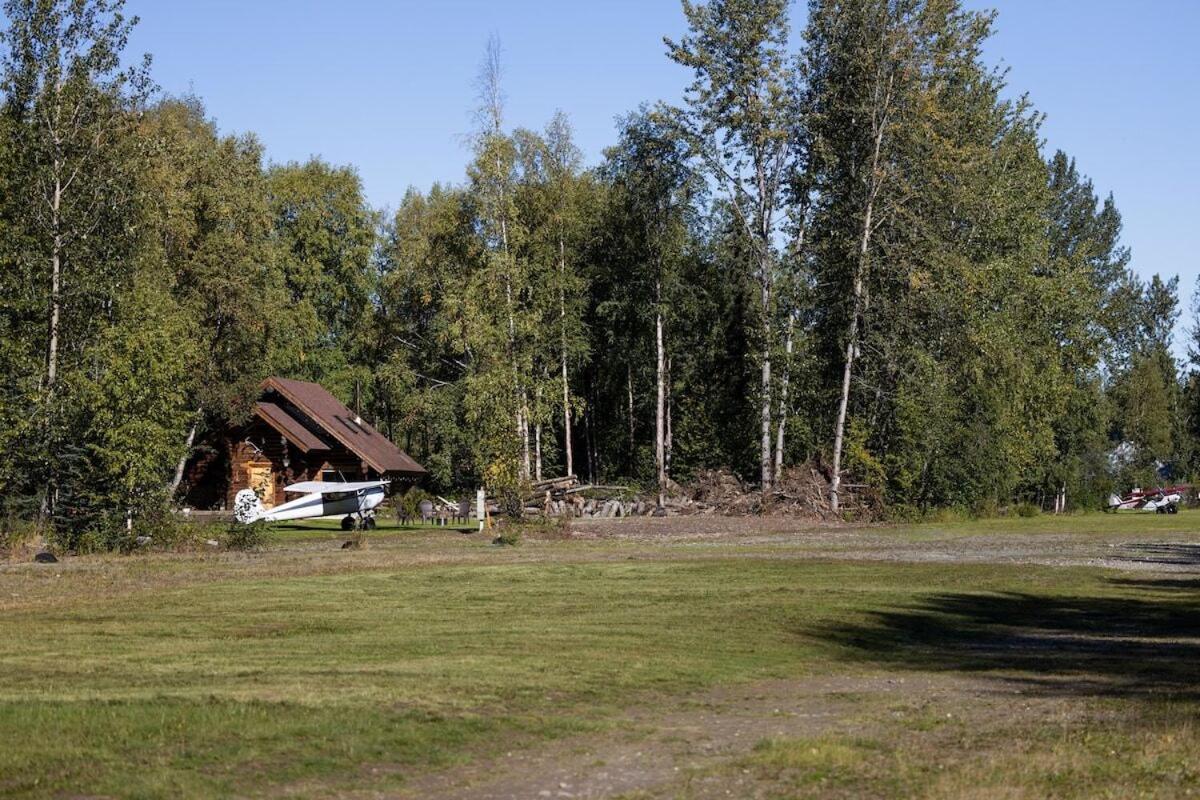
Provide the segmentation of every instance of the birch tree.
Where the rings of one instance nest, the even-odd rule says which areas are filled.
[[[518,218],[516,203],[518,149],[512,137],[504,133],[499,40],[491,38],[479,73],[479,129],[475,143],[475,157],[468,170],[469,188],[480,251],[479,267],[471,272],[463,317],[468,345],[476,357],[470,378],[474,391],[469,393],[473,406],[468,415],[479,425],[481,461],[490,465],[493,486],[503,486],[514,499],[516,485],[529,479],[532,472],[530,401],[532,363],[527,345],[530,334],[529,316],[523,312],[528,290],[528,265],[519,256],[526,233]],[[496,427],[499,419],[510,419],[512,436],[505,435]]]
[[[820,161],[824,214],[839,215],[842,224],[853,220],[854,242],[845,252],[848,289],[841,356],[841,373],[833,431],[830,503],[833,510],[838,511],[847,420],[855,361],[859,353],[862,316],[869,301],[868,289],[873,237],[886,218],[884,191],[893,177],[895,162],[891,150],[896,130],[903,122],[900,105],[905,98],[906,82],[913,77],[912,60],[914,44],[911,27],[917,3],[906,0],[865,0],[853,3],[813,0],[805,49],[800,68],[809,97],[807,105],[814,157]]]
[[[670,323],[674,315],[670,309],[680,301],[680,264],[688,231],[688,218],[702,190],[696,175],[689,165],[689,148],[664,113],[645,110],[622,119],[619,143],[607,151],[603,171],[614,187],[613,198],[630,230],[639,269],[626,289],[643,308],[649,299],[654,359],[655,393],[654,457],[658,504],[663,506],[669,473],[670,439]]]
[[[41,508],[52,512],[56,494],[54,440],[63,425],[60,385],[64,375],[64,352],[78,357],[86,343],[111,319],[113,296],[125,277],[120,266],[132,244],[131,215],[124,208],[135,196],[135,175],[139,165],[132,126],[150,91],[149,56],[127,68],[121,65],[121,55],[136,20],[122,15],[123,0],[8,0],[3,7],[10,26],[3,32],[5,116],[9,119],[16,181],[26,203],[23,213],[31,280],[44,298],[43,366],[36,405],[40,419],[46,486]]]
[[[760,476],[763,492],[772,484],[772,354],[776,339],[773,290],[776,266],[776,237],[784,202],[790,150],[789,144],[791,67],[786,52],[789,26],[787,0],[713,0],[703,5],[684,0],[683,8],[690,30],[678,43],[665,39],[670,59],[693,70],[694,78],[686,93],[687,108],[678,115],[680,127],[706,171],[722,189],[751,248],[753,273],[759,289],[760,417]]]
[[[570,122],[560,111],[552,119],[545,131],[546,160],[545,165],[551,224],[557,267],[553,284],[558,305],[557,314],[563,433],[564,475],[575,475],[573,440],[573,408],[576,404],[571,391],[571,365],[586,356],[586,339],[583,334],[581,316],[582,298],[587,288],[578,264],[578,244],[587,190],[580,175],[582,155],[574,142]]]

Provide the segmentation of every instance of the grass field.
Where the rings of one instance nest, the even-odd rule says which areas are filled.
[[[337,532],[322,525],[290,527],[262,552],[89,557],[52,565],[0,565],[0,795],[145,797],[426,795],[436,776],[456,776],[452,796],[464,796],[510,753],[588,753],[593,767],[632,736],[644,758],[674,759],[671,779],[624,785],[612,794],[630,797],[756,796],[1003,797],[1180,796],[1200,790],[1197,688],[1200,622],[1199,514],[1174,517],[1042,518],[824,532],[793,529],[761,533],[690,540],[686,520],[672,520],[677,536],[528,539],[516,548],[493,548],[486,536],[427,529],[377,531],[362,552],[339,551]],[[663,738],[667,716],[715,706],[712,694],[732,687],[769,699],[762,715],[752,699],[720,702],[729,715],[786,717],[785,735],[762,734],[738,744],[718,742],[712,758],[691,752],[685,733]],[[1047,558],[966,563],[940,555],[1006,536]],[[1071,547],[1128,555],[1127,568],[1054,564]],[[870,538],[870,552],[854,550],[856,537]],[[803,706],[821,725],[807,725]]]

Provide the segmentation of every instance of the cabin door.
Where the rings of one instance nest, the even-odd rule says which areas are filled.
[[[276,504],[275,497],[275,482],[270,464],[248,464],[247,468],[248,482],[249,487],[257,493],[261,499],[264,506],[270,508]]]

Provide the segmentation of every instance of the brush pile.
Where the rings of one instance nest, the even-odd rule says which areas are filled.
[[[786,469],[770,490],[764,493],[726,469],[702,471],[685,486],[669,481],[664,509],[659,511],[655,496],[638,493],[623,486],[580,485],[574,475],[536,483],[526,501],[526,513],[587,518],[611,518],[658,515],[710,515],[743,516],[772,515],[831,520],[840,518],[829,506],[829,482],[819,465],[807,464]],[[842,484],[841,509],[861,518],[874,516],[879,500],[868,486]]]

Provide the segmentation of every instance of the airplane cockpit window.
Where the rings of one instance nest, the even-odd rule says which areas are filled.
[[[327,502],[334,502],[354,497],[355,493],[351,491],[345,491],[343,492],[335,492],[327,493],[323,496]]]

